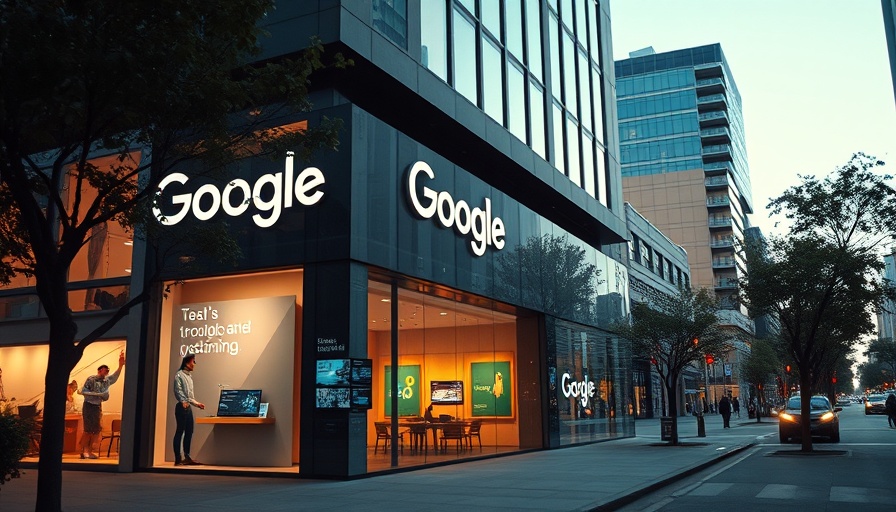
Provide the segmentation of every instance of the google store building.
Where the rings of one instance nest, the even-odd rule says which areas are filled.
[[[186,167],[162,177],[157,212],[165,229],[226,218],[243,255],[236,267],[207,264],[201,276],[167,268],[159,281],[147,279],[157,254],[113,224],[72,268],[71,302],[85,307],[77,314],[80,330],[99,325],[129,296],[148,286],[154,296],[88,349],[71,378],[81,383],[103,363],[114,369],[119,351],[127,352],[127,364],[103,409],[106,431],[115,419],[121,437],[102,441],[99,460],[80,461],[74,440],[81,429],[77,402],[67,416],[65,465],[132,471],[211,471],[341,478],[633,436],[631,348],[611,331],[613,324],[628,315],[628,283],[608,6],[593,0],[476,2],[472,0],[402,1],[286,2],[265,18],[265,60],[293,55],[314,34],[321,38],[328,54],[340,52],[355,61],[352,67],[314,82],[313,111],[282,118],[282,125],[302,128],[332,117],[343,120],[338,151],[321,151],[305,162],[289,152],[276,161],[257,159],[236,164],[228,181],[216,182]],[[41,395],[47,354],[46,323],[29,282],[0,289],[0,391],[25,403]],[[204,465],[175,468],[171,443],[175,428],[172,380],[185,354],[196,353],[195,395],[207,408],[196,411],[191,456]]]

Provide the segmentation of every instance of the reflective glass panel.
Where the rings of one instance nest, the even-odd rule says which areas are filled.
[[[503,125],[504,110],[503,103],[503,70],[501,54],[500,50],[490,38],[483,36],[482,41],[482,63],[483,67],[482,74],[484,78],[483,83],[483,110],[498,123]]]
[[[509,129],[517,138],[526,143],[526,126],[525,77],[522,69],[515,64],[515,62],[509,61],[507,67],[508,89],[508,117]]]
[[[471,64],[477,62],[476,55],[476,38],[474,25],[458,11],[454,10],[453,70],[454,88],[473,103],[478,105],[476,66]]]
[[[423,65],[432,71],[443,80],[447,81],[448,62],[447,49],[447,18],[445,1],[423,1],[421,5],[421,18],[423,22],[421,29],[421,39],[422,51],[421,56]]]
[[[534,151],[540,155],[543,159],[547,160],[546,149],[546,137],[544,107],[544,94],[542,89],[534,83],[530,82],[529,90],[530,96],[530,109],[529,109],[531,125],[531,146]]]

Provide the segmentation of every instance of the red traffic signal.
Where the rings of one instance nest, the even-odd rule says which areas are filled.
[[[706,354],[705,359],[707,364],[713,364],[714,362],[714,358],[712,355],[708,354]]]
[[[785,372],[788,374],[792,373],[791,372],[791,365],[787,364],[789,365],[785,365]]]

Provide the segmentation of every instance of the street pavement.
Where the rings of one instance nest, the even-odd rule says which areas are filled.
[[[417,510],[431,512],[466,510],[487,511],[527,510],[550,511],[615,510],[647,494],[715,464],[757,443],[764,436],[778,435],[776,419],[764,418],[759,424],[744,417],[731,419],[731,429],[723,429],[720,415],[706,416],[706,437],[697,437],[696,417],[679,417],[680,446],[670,446],[660,441],[660,420],[636,420],[636,437],[558,449],[538,451],[345,481],[266,477],[248,477],[217,474],[180,474],[173,472],[106,473],[65,470],[63,478],[63,510],[68,512],[106,510],[153,511],[194,511],[295,510],[340,511]],[[36,470],[28,469],[23,477],[0,486],[0,510],[7,512],[33,510],[36,491]]]

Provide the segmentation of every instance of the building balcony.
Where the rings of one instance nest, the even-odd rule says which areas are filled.
[[[728,160],[732,160],[731,146],[728,144],[723,144],[719,145],[705,146],[702,149],[702,154],[705,159],[713,161]]]
[[[718,257],[712,259],[712,267],[715,269],[731,268],[735,268],[737,264],[736,258],[732,257]]]
[[[707,93],[705,94],[721,93],[725,91],[725,84],[723,78],[708,78],[704,79],[696,80],[696,86],[698,93]]]
[[[715,280],[714,286],[716,290],[732,290],[738,288],[738,279],[735,277],[723,277]]]
[[[711,217],[708,222],[710,228],[722,228],[720,227],[728,228],[732,227],[733,219],[730,217]]]
[[[705,174],[714,176],[717,175],[726,175],[734,172],[734,167],[732,161],[720,161],[716,162],[704,162],[704,170]]]
[[[707,206],[711,207],[730,206],[731,202],[729,196],[707,196]]]
[[[752,335],[755,334],[755,326],[753,321],[746,315],[735,309],[721,309],[718,313],[719,324],[723,326],[733,326],[741,329]]]
[[[711,110],[727,110],[728,108],[727,99],[724,94],[714,94],[706,96],[697,96],[697,102],[698,110],[702,111]]]
[[[708,128],[700,130],[701,141],[706,144],[718,144],[729,143],[731,140],[729,131],[727,127],[716,127],[712,128]]]
[[[728,118],[727,113],[723,111],[713,111],[699,114],[698,119],[701,127],[718,126],[726,126],[730,124]]]
[[[711,240],[710,245],[711,249],[733,249],[734,243],[732,238],[717,238]]]
[[[728,176],[726,175],[722,175],[720,176],[714,176],[705,178],[705,187],[709,189],[725,188],[729,185]]]

